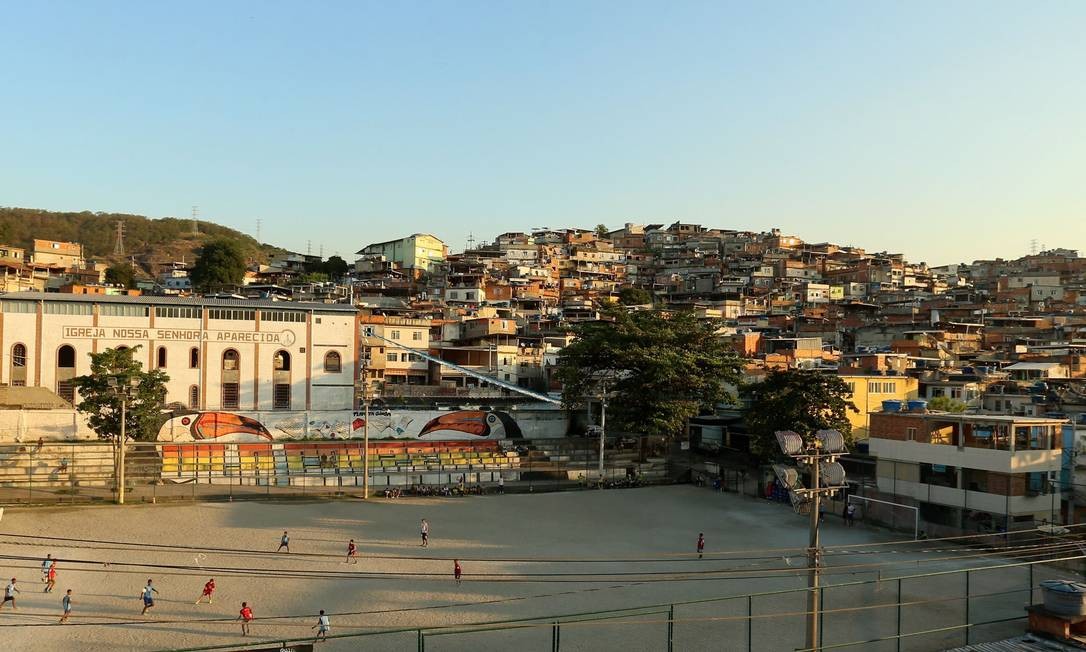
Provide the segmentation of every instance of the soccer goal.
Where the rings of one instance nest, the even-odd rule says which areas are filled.
[[[914,526],[914,540],[919,539],[919,508],[915,506],[901,504],[889,501],[871,498],[861,496],[849,495],[847,499],[848,503],[859,502],[863,502],[864,515],[866,516],[870,502],[888,506],[892,509],[897,509],[910,510]]]

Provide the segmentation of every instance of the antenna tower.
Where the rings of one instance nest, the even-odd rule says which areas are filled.
[[[465,249],[470,250],[474,248],[475,240],[472,232],[469,232],[469,235],[467,239],[467,245]]]
[[[261,234],[262,220],[258,218],[256,221],[256,239],[259,244],[261,240]]]
[[[194,205],[193,204],[191,213],[192,225],[192,235],[199,235],[198,224],[198,214],[199,210],[198,206]]]
[[[115,244],[113,253],[117,256],[125,256],[124,242],[123,240],[125,229],[124,221],[119,220],[115,222]]]
[[[1030,239],[1030,255],[1034,255],[1037,253],[1038,243],[1037,239]]]

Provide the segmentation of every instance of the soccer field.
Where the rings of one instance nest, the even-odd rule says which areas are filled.
[[[635,489],[453,498],[265,503],[235,503],[9,510],[0,522],[4,578],[18,577],[17,612],[0,611],[0,629],[6,649],[80,650],[87,649],[148,650],[268,643],[311,636],[319,608],[330,614],[333,636],[400,628],[412,631],[359,638],[334,638],[317,646],[322,650],[418,650],[418,629],[423,629],[425,650],[550,649],[553,620],[560,620],[561,650],[667,650],[669,604],[674,603],[673,649],[790,650],[803,646],[805,596],[800,592],[692,604],[688,601],[804,587],[806,520],[782,505],[686,486]],[[1079,550],[1039,538],[1023,550],[999,553],[940,542],[900,542],[904,536],[862,526],[848,528],[831,516],[823,528],[829,584],[868,582],[825,590],[825,642],[845,642],[894,634],[899,617],[906,632],[986,619],[1022,617],[1031,581],[1074,575],[1046,566],[976,570],[970,575],[971,615],[966,613],[964,573],[903,581],[900,597],[895,582],[871,580],[1020,562],[1041,553],[1073,557]],[[964,641],[963,629],[903,640],[905,650],[938,649]],[[442,627],[537,618],[535,626],[454,634]],[[56,592],[44,594],[39,561],[49,552],[58,559]],[[1022,631],[1020,620],[974,631],[973,641]],[[141,617],[140,591],[149,577],[159,592],[150,614]],[[244,600],[256,614],[250,636],[242,637],[236,618]],[[589,620],[574,614],[647,606],[620,618]],[[57,625],[62,595],[70,587],[75,605],[69,624]],[[193,605],[206,581],[215,578],[214,604]],[[347,541],[353,538],[359,546],[358,564],[345,564]],[[419,525],[423,517],[430,522],[430,546],[420,547]],[[459,587],[452,578],[453,558],[461,559],[465,579]],[[290,533],[290,554],[275,552],[284,529]],[[705,559],[693,553],[699,531],[707,538]],[[893,640],[844,649],[892,650]],[[748,630],[747,609],[756,615]]]

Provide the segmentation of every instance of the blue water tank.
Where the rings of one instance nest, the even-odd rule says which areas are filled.
[[[925,411],[927,408],[927,401],[922,399],[915,399],[907,401],[907,407],[908,411],[912,412],[916,412]]]
[[[883,400],[882,403],[882,412],[899,412],[902,410],[903,402],[899,400]]]

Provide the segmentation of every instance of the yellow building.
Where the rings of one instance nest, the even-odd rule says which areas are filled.
[[[847,383],[852,391],[852,402],[859,412],[848,411],[848,417],[852,427],[853,436],[857,440],[867,439],[869,435],[870,414],[882,411],[882,401],[891,400],[907,401],[918,398],[918,379],[911,377],[868,374],[840,374],[841,379]]]
[[[430,234],[417,233],[410,236],[395,240],[371,244],[355,253],[360,256],[367,255],[382,255],[401,269],[408,270],[417,270],[429,272],[433,266],[443,261],[447,257],[448,247],[444,242]]]

